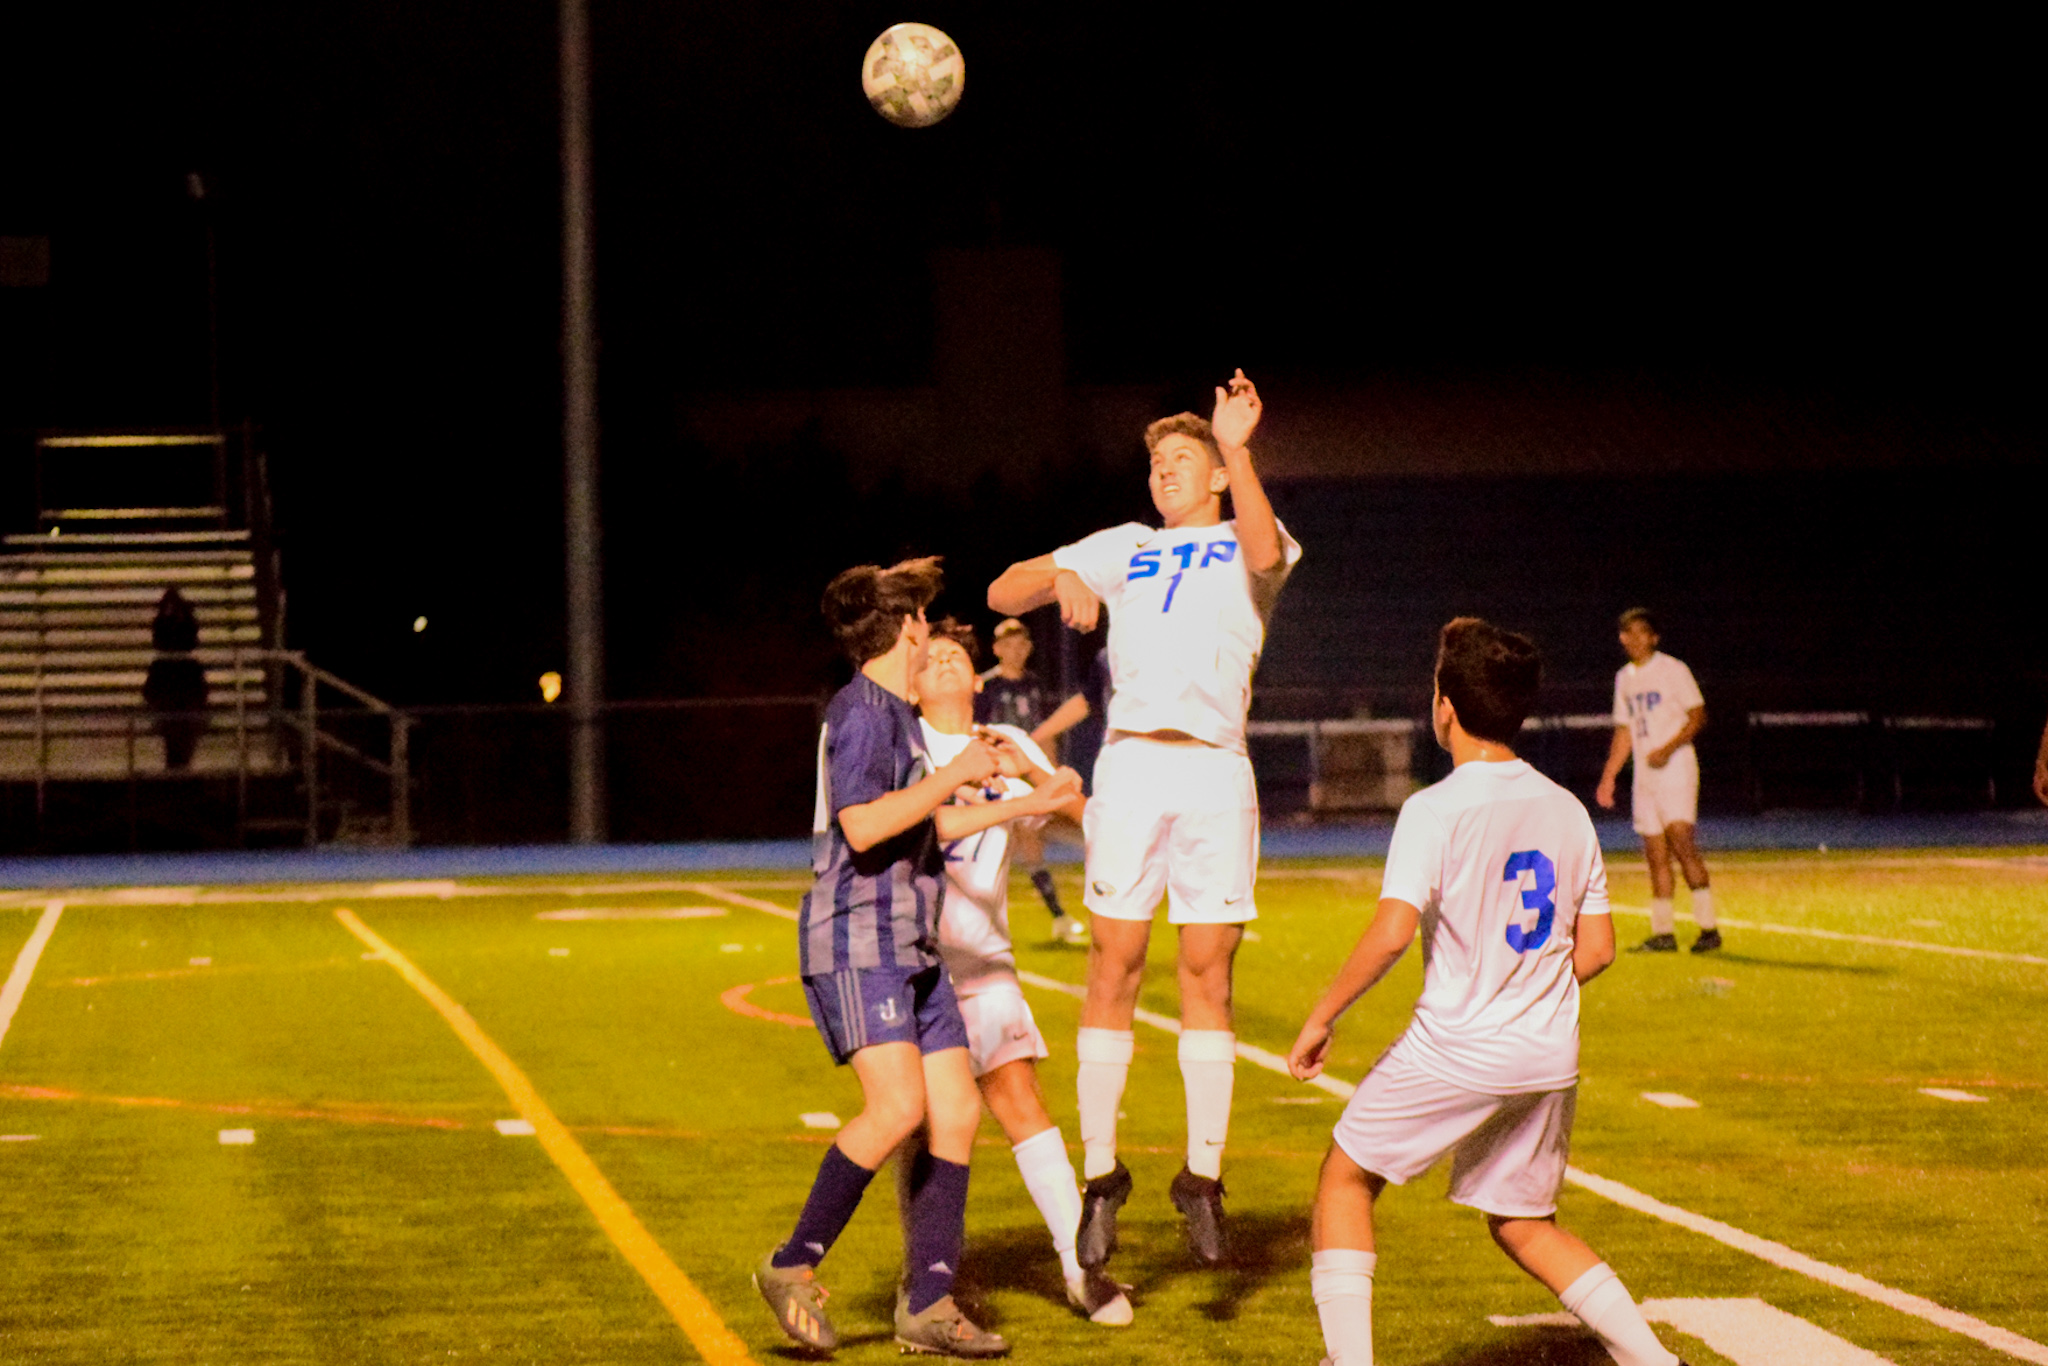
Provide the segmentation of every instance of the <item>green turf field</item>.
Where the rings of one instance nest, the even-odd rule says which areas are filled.
[[[443,990],[519,1070],[634,1217],[757,1362],[787,1355],[746,1273],[792,1221],[829,1135],[798,1116],[859,1108],[851,1074],[833,1069],[803,1017],[792,925],[678,880],[576,890],[570,881],[489,887],[84,893],[66,899],[0,1047],[0,1362],[672,1362],[700,1357],[667,1308],[614,1243],[540,1137],[497,1131],[520,1111],[447,1019],[335,915],[345,906]],[[1729,948],[1718,956],[1625,956],[1587,992],[1576,1168],[2039,1344],[2048,1342],[2048,859],[2006,854],[1719,858],[1713,868]],[[1244,1063],[1227,1170],[1236,1264],[1214,1273],[1190,1265],[1164,1187],[1180,1163],[1181,1097],[1171,1037],[1141,1024],[1122,1134],[1138,1184],[1114,1271],[1137,1286],[1134,1328],[1096,1329],[1066,1311],[1048,1238],[991,1123],[978,1149],[963,1296],[1029,1360],[1314,1363],[1322,1349],[1308,1289],[1307,1200],[1338,1099]],[[1558,1308],[1493,1249],[1477,1216],[1447,1205],[1441,1172],[1384,1199],[1375,1308],[1380,1362],[1466,1366],[1603,1361],[1565,1329],[1489,1323]],[[2042,1348],[2003,1350],[1574,1186],[1560,1216],[1604,1253],[1639,1299],[1760,1300],[1898,1366],[2048,1360]],[[1240,1040],[1280,1054],[1371,909],[1376,868],[1269,866],[1238,976]],[[900,1240],[884,1181],[824,1267],[849,1362],[894,1359],[888,1317]],[[1413,953],[1346,1021],[1330,1071],[1355,1081],[1403,1024],[1421,974]],[[1056,1053],[1043,1072],[1055,1114],[1073,1139],[1072,997],[1035,986],[1029,995]],[[1027,970],[1078,984],[1085,955],[1041,944],[1045,917],[1020,881],[1016,916]],[[0,912],[0,972],[14,966],[46,910],[43,895],[11,894]],[[801,895],[794,879],[732,873],[715,886],[788,910]],[[1659,1331],[1696,1366],[1753,1364],[1667,1326]],[[1147,1007],[1172,1015],[1171,938],[1161,935]],[[548,911],[715,910],[687,919],[538,919]],[[1613,870],[1618,902],[1645,905],[1645,877],[1625,861]],[[1616,927],[1624,944],[1647,933],[1646,916],[1623,912]],[[1642,1093],[1677,1093],[1697,1106],[1662,1109]],[[1985,1098],[1938,1100],[1926,1086]]]

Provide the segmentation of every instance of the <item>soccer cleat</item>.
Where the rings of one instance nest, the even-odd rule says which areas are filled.
[[[1220,1265],[1225,1255],[1222,1199],[1224,1188],[1220,1180],[1200,1177],[1184,1166],[1174,1179],[1170,1188],[1171,1199],[1186,1221],[1186,1231],[1190,1249],[1199,1260],[1210,1266]]]
[[[772,1251],[753,1272],[753,1282],[776,1315],[777,1321],[790,1338],[799,1344],[814,1351],[831,1352],[839,1345],[837,1334],[822,1308],[829,1292],[816,1281],[815,1268],[807,1265],[785,1268],[775,1267]]]
[[[910,1315],[907,1305],[907,1295],[899,1291],[895,1311],[896,1341],[906,1353],[939,1355],[970,1359],[986,1359],[1007,1355],[1011,1348],[1007,1340],[974,1324],[957,1306],[951,1295],[944,1296],[918,1315]]]
[[[1718,950],[1723,947],[1723,941],[1717,929],[1709,929],[1701,932],[1690,948],[1690,953],[1699,954]]]
[[[1119,1160],[1110,1174],[1088,1180],[1083,1191],[1083,1211],[1077,1238],[1077,1258],[1085,1269],[1100,1270],[1117,1248],[1117,1212],[1128,1198],[1132,1188],[1130,1171]]]
[[[1106,1326],[1127,1326],[1133,1322],[1134,1312],[1126,1293],[1127,1289],[1100,1272],[1084,1268],[1081,1277],[1066,1281],[1067,1297],[1071,1305],[1094,1323]]]
[[[1077,916],[1063,915],[1055,918],[1052,923],[1052,937],[1055,944],[1075,947],[1086,947],[1089,942],[1089,929]]]
[[[1635,953],[1657,953],[1676,952],[1678,947],[1674,933],[1664,933],[1652,935],[1628,951]]]

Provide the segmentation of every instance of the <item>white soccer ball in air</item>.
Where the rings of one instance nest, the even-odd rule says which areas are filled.
[[[888,28],[871,44],[865,56],[862,73],[863,90],[875,110],[892,123],[904,127],[928,127],[946,118],[958,104],[964,89],[964,60],[957,44],[941,30],[922,23],[899,23]]]

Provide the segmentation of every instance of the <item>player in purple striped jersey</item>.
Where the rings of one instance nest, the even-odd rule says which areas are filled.
[[[801,971],[812,1016],[835,1062],[851,1064],[862,1087],[864,1109],[834,1138],[791,1236],[762,1260],[753,1277],[786,1333],[806,1347],[827,1352],[838,1345],[814,1271],[850,1219],[877,1168],[920,1125],[929,1133],[929,1147],[912,1175],[905,1276],[895,1307],[896,1336],[907,1348],[962,1357],[1001,1356],[1009,1344],[966,1319],[950,1294],[963,1246],[969,1156],[980,1108],[961,1015],[937,949],[944,868],[941,842],[961,839],[1017,816],[1043,814],[1073,797],[1071,786],[1055,785],[1022,798],[964,806],[945,806],[952,794],[1023,763],[1012,747],[974,739],[943,767],[930,763],[908,695],[930,637],[924,610],[941,588],[938,561],[931,558],[847,570],[827,586],[823,611],[859,672],[829,703],[821,738],[812,887],[799,918]]]

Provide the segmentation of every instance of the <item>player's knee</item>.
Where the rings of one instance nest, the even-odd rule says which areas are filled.
[[[925,1119],[925,1099],[921,1088],[915,1091],[903,1090],[868,1097],[863,1114],[876,1128],[878,1135],[892,1146],[908,1138],[920,1128]]]

